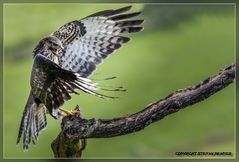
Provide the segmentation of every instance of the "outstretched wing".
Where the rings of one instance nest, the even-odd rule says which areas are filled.
[[[72,93],[79,94],[73,89],[78,89],[87,93],[100,97],[109,97],[94,92],[94,90],[100,89],[96,84],[92,83],[90,79],[83,78],[77,73],[63,69],[61,67],[42,55],[39,54],[35,56],[31,77],[31,86],[33,95],[40,100],[40,102],[44,103],[46,107],[55,118],[58,114],[58,108],[63,105],[65,101],[71,98],[70,94]]]
[[[96,13],[89,16],[83,19],[70,22],[64,25],[52,34],[53,35],[61,40],[65,48],[65,52],[61,53],[60,58],[62,63],[61,67],[68,70],[78,73],[82,77],[87,77],[96,69],[96,65],[100,63],[110,54],[122,46],[122,44],[126,43],[131,39],[128,37],[122,36],[121,33],[126,33],[139,32],[144,28],[140,26],[143,22],[143,20],[126,20],[126,19],[134,17],[140,14],[140,12],[137,12],[125,14],[123,13],[130,10],[131,6],[127,7],[122,8],[115,10],[107,10]]]

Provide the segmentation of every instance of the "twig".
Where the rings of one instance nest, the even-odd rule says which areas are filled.
[[[118,136],[123,135],[142,130],[143,129],[150,124],[163,118],[168,115],[178,111],[188,106],[199,102],[209,97],[230,84],[234,81],[235,77],[235,66],[234,64],[224,69],[220,70],[219,74],[208,78],[203,81],[197,85],[178,90],[164,98],[156,102],[151,104],[142,110],[134,114],[110,119],[82,119],[79,113],[72,116],[67,116],[63,118],[62,123],[62,130],[56,139],[52,143],[52,147],[55,157],[81,157],[81,153],[85,146],[82,142],[82,139],[93,138],[105,138]]]

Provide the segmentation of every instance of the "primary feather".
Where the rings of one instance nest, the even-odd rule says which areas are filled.
[[[88,77],[95,70],[97,65],[110,54],[121,47],[125,43],[129,42],[130,38],[122,35],[122,33],[126,33],[139,32],[144,28],[141,25],[144,20],[126,20],[140,14],[140,12],[137,12],[126,14],[123,13],[131,9],[131,5],[127,7],[122,8],[115,10],[107,10],[96,13],[80,20],[76,20],[68,23],[64,25],[52,34],[63,42],[66,51],[61,53],[60,58],[62,62],[62,68],[73,71],[79,73],[83,77]]]

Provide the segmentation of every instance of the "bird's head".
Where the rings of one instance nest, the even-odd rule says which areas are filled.
[[[43,38],[36,47],[33,52],[35,54],[40,53],[46,51],[51,51],[53,54],[58,56],[61,51],[64,51],[64,48],[60,40],[57,38],[53,36],[50,36]]]
[[[52,53],[58,56],[60,52],[64,50],[64,48],[60,40],[57,38],[53,36],[48,36],[50,37],[45,37],[44,40],[45,44],[45,48],[51,51],[52,51]]]

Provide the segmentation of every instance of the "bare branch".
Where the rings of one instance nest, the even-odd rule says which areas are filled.
[[[71,149],[74,144],[73,140],[82,141],[79,139],[96,138],[105,138],[118,136],[123,135],[142,130],[143,129],[150,124],[163,118],[168,115],[178,111],[188,106],[199,102],[209,97],[230,84],[234,81],[235,77],[235,66],[234,64],[220,71],[218,75],[213,76],[206,79],[197,85],[178,90],[164,98],[156,102],[151,104],[142,110],[134,114],[111,119],[84,119],[80,117],[80,114],[76,114],[72,116],[67,116],[63,118],[62,123],[62,131],[57,138],[52,144],[53,151],[56,157],[81,157],[75,155],[74,152],[79,151],[79,149]],[[69,148],[73,153],[65,154],[61,154],[60,152],[59,146],[64,146],[63,152],[67,152]],[[86,145],[81,145],[84,147]]]

